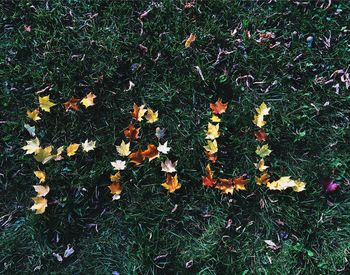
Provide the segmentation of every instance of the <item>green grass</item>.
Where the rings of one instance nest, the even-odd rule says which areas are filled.
[[[3,1],[1,9],[1,74],[0,212],[1,219],[0,258],[2,273],[32,273],[35,268],[44,274],[111,274],[112,270],[124,274],[168,274],[172,273],[227,274],[345,274],[350,271],[350,203],[348,181],[350,176],[349,127],[350,90],[337,78],[333,84],[315,84],[315,75],[329,80],[333,71],[349,67],[349,30],[350,6],[346,1],[336,1],[325,11],[326,1],[304,1],[299,5],[290,1],[214,1],[198,1],[193,9],[183,9],[185,1],[158,1],[153,5],[148,1],[22,1]],[[161,186],[164,176],[160,171],[159,160],[123,172],[123,198],[113,203],[107,189],[112,162],[117,157],[114,145],[120,143],[134,102],[143,103],[159,111],[160,119],[155,125],[167,128],[166,137],[172,148],[171,158],[179,160],[178,173],[182,188],[173,194],[167,194]],[[49,85],[53,85],[50,96],[58,105],[49,113],[42,114],[42,120],[37,123],[37,135],[44,145],[52,144],[56,148],[61,145],[92,139],[97,141],[97,149],[87,155],[80,153],[75,157],[41,166],[20,149],[30,137],[22,125],[27,122],[26,111],[37,107],[37,91]],[[247,173],[251,179],[247,190],[227,197],[215,190],[202,188],[201,180],[207,160],[203,154],[204,132],[209,116],[209,104],[219,97],[229,104],[229,110],[224,115],[221,130],[219,161],[214,171],[222,176],[235,176]],[[307,190],[300,193],[269,191],[254,184],[255,154],[254,126],[251,121],[255,107],[263,101],[272,108],[267,127],[273,152],[269,160],[273,177],[287,175],[307,181]],[[36,215],[29,209],[35,194],[32,187],[37,181],[32,172],[39,167],[46,171],[51,189],[48,199],[51,204],[43,215]],[[83,97],[89,89],[97,95],[96,106],[77,112],[65,112],[62,104],[71,97]],[[273,31],[281,45],[273,49],[255,42],[258,30]],[[342,185],[334,194],[324,195],[318,179],[330,174]],[[76,250],[72,256],[59,263],[51,253],[63,253],[68,243]],[[143,125],[143,144],[155,142],[153,126]],[[248,86],[236,84],[236,78],[250,73],[258,83]],[[190,48],[184,49],[182,42],[192,31],[198,37]],[[282,247],[276,253],[267,248],[263,240],[272,240]],[[233,52],[214,65],[220,48]],[[139,14],[152,6],[151,13],[144,19],[142,36]],[[321,40],[332,33],[331,48],[327,49]],[[313,48],[307,48],[306,38],[311,35],[316,39]],[[130,79],[137,86],[131,91],[125,92]],[[242,27],[234,38],[230,34],[240,23]],[[149,51],[143,55],[138,48],[141,42]],[[286,241],[278,238],[282,231],[289,232]],[[205,81],[201,80],[194,66],[201,68]],[[339,95],[331,86],[340,83]],[[251,31],[252,39],[246,39],[245,30]],[[26,32],[23,25],[31,25],[32,31]],[[193,266],[186,269],[186,263],[193,260]],[[157,62],[153,61],[159,51],[161,55]],[[93,228],[88,224],[96,224],[98,231]],[[226,229],[229,219],[233,224]],[[293,61],[300,53],[302,58]],[[261,210],[260,201],[266,204]],[[276,223],[279,218],[285,225]]]

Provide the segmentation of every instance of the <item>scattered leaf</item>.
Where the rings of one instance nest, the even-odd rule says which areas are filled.
[[[147,109],[147,115],[146,113],[145,117],[147,121],[147,123],[153,123],[157,121],[158,119],[158,111],[155,112],[150,108]]]
[[[85,107],[86,108],[87,108],[91,106],[95,105],[94,100],[96,98],[96,94],[95,96],[92,92],[90,92],[80,101]]]
[[[39,95],[39,101],[40,107],[43,111],[50,112],[50,108],[51,108],[56,105],[56,104],[50,101],[50,96],[48,95],[49,96],[40,97]]]
[[[52,155],[51,154],[52,150],[52,146],[48,146],[45,148],[40,148],[35,152],[34,159],[39,162],[41,162],[43,164],[47,163],[49,161],[55,157]]]
[[[34,171],[35,176],[39,179],[39,183],[44,183],[46,179],[46,174],[45,172],[40,170],[35,170],[37,171]]]
[[[113,194],[112,200],[116,200],[120,199],[120,195],[122,192],[122,187],[120,183],[118,182],[113,182],[107,187],[110,189],[110,193]]]
[[[206,151],[210,154],[214,154],[218,152],[218,148],[217,141],[215,140],[211,141],[213,140],[208,140],[206,146],[203,146]]]
[[[142,151],[142,155],[144,158],[148,158],[149,161],[154,160],[152,159],[158,158],[160,154],[159,155],[159,151],[158,151],[156,146],[152,144],[148,144],[146,150]]]
[[[36,135],[35,130],[36,130],[35,126],[31,126],[27,124],[24,124],[24,128],[27,130],[30,135],[30,136],[35,137]]]
[[[38,108],[36,109],[35,109],[32,111],[27,111],[27,117],[32,120],[35,121],[37,121],[41,119],[39,116],[39,112],[40,112]]]
[[[196,37],[194,33],[191,33],[190,35],[185,42],[185,48],[186,48],[190,47],[192,43],[196,40]]]
[[[221,121],[220,117],[217,116],[213,114],[211,118],[210,118],[212,122],[217,123],[221,122]]]
[[[340,184],[335,183],[334,180],[333,181],[330,177],[326,177],[322,179],[321,178],[321,183],[323,186],[325,192],[328,193],[332,193],[338,189],[340,185]]]
[[[219,137],[220,135],[219,128],[219,124],[217,124],[215,125],[209,122],[208,125],[206,139],[209,139],[213,140]]]
[[[134,163],[137,166],[141,164],[145,159],[144,155],[142,154],[142,150],[140,146],[138,150],[131,153],[128,157],[130,160],[130,162]]]
[[[118,147],[117,145],[116,148],[117,151],[120,156],[127,156],[131,153],[130,150],[130,142],[126,144],[123,139],[121,143]]]
[[[96,147],[96,141],[89,141],[88,139],[83,143],[81,144],[84,152],[88,152],[95,149]]]
[[[125,137],[131,139],[131,140],[135,140],[139,139],[139,136],[140,128],[135,128],[134,124],[130,123],[128,127],[128,128],[125,129],[124,132]]]
[[[77,111],[79,110],[79,106],[78,104],[80,101],[80,99],[72,97],[70,100],[64,103],[65,110],[68,111],[69,109],[73,109],[73,110]]]
[[[37,197],[44,197],[48,194],[50,190],[49,186],[45,185],[47,186],[41,185],[33,185],[34,190],[37,192]]]
[[[176,172],[177,161],[173,162],[169,159],[167,159],[163,162],[161,162],[161,166],[162,170],[163,171],[167,173],[172,173]]]
[[[266,144],[262,146],[258,146],[255,152],[256,152],[256,154],[262,158],[264,158],[270,155],[272,151],[272,150],[269,149],[269,145],[267,144]]]
[[[121,176],[121,174],[119,170],[118,173],[117,171],[114,175],[110,175],[110,178],[111,182],[120,182]]]
[[[126,163],[125,161],[117,160],[115,162],[111,162],[112,167],[113,165],[114,170],[124,170],[126,167]]]
[[[265,171],[268,167],[269,169],[269,166],[265,166],[265,162],[263,158],[256,164],[255,163],[256,168],[261,172]]]
[[[228,103],[223,103],[221,98],[220,98],[214,103],[210,103],[210,107],[214,115],[215,114],[220,114],[225,113],[228,105]]]
[[[135,103],[134,102],[133,108],[133,112],[131,114],[134,119],[138,121],[142,121],[143,119],[143,117],[147,111],[144,107],[145,107],[145,105],[141,105],[139,106]]]
[[[47,199],[46,199],[42,197],[33,197],[32,200],[34,201],[34,205],[31,208],[31,210],[36,211],[36,214],[43,214],[45,212],[47,205]]]
[[[24,154],[32,154],[36,152],[36,151],[40,149],[40,142],[38,138],[33,139],[25,142],[28,144],[24,146],[21,148],[27,152]]]
[[[265,129],[260,128],[256,133],[255,131],[255,136],[257,141],[266,141],[267,139],[267,135],[265,131],[263,130]]]
[[[171,174],[167,174],[166,182],[165,182],[161,184],[164,188],[168,190],[169,193],[172,193],[176,191],[176,190],[181,188],[181,183],[178,182],[178,178],[177,175],[173,176]]]
[[[71,144],[67,147],[66,152],[67,150],[67,156],[70,156],[68,157],[75,155],[80,145],[81,144],[74,143],[72,144]]]
[[[158,151],[164,154],[167,154],[171,149],[171,147],[168,147],[167,144],[168,142],[167,141],[163,144],[162,145],[159,141],[159,144],[157,148]]]

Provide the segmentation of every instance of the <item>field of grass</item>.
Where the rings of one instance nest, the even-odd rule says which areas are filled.
[[[350,65],[350,3],[346,1],[234,1],[227,0],[205,1],[111,1],[105,0],[29,1],[1,1],[1,32],[0,157],[0,271],[5,274],[25,273],[56,274],[110,274],[114,272],[127,274],[350,274],[350,199],[349,194],[350,164],[350,93],[343,76],[332,74],[337,70],[348,70]],[[154,127],[164,127],[171,151],[168,157],[178,161],[177,172],[182,188],[170,194],[160,185],[165,180],[159,164],[165,157],[137,166],[129,165],[122,175],[123,191],[120,200],[112,201],[108,188],[110,175],[113,171],[110,162],[118,158],[115,147],[124,139],[123,131],[129,124],[134,103],[146,105],[159,112],[159,120],[151,125],[142,122],[142,144],[155,143]],[[249,180],[246,190],[223,196],[218,189],[203,187],[201,177],[205,172],[207,161],[203,148],[205,144],[205,130],[210,117],[209,103],[219,98],[228,103],[228,110],[221,116],[218,161],[213,167],[219,177],[235,177],[246,173]],[[268,159],[272,178],[288,175],[306,182],[306,190],[299,193],[288,191],[271,191],[255,183],[256,142],[252,120],[255,108],[265,101],[271,109],[265,129],[269,134],[269,145],[273,151]],[[96,141],[96,149],[88,153],[79,152],[73,157],[41,165],[21,149],[31,137],[24,127],[25,123],[36,126],[37,136],[43,145],[60,146],[83,142],[87,139]],[[32,186],[38,182],[32,171],[44,169],[51,190],[47,197],[49,204],[44,214],[37,215],[30,209],[35,193]],[[41,120],[35,123],[27,119],[26,112],[38,107],[38,96],[48,95],[57,104],[49,112],[40,112]],[[72,97],[83,98],[90,90],[97,96],[94,106],[66,112],[62,104]],[[319,180],[326,176],[333,178],[341,186],[333,193],[325,193]],[[68,244],[75,249],[73,254],[59,262],[52,253],[63,254]],[[259,33],[273,32],[275,37],[266,42],[258,42]],[[192,32],[197,38],[187,49],[183,43]],[[264,240],[272,240],[277,245],[273,250]],[[306,41],[309,36],[313,37],[312,46]],[[128,91],[130,80],[136,86]],[[218,56],[220,49],[228,52]],[[140,19],[145,10],[150,12]]]

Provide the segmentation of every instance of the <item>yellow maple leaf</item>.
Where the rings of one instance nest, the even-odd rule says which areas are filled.
[[[40,107],[43,111],[50,112],[50,108],[56,105],[56,104],[51,101],[50,100],[50,96],[48,95],[49,96],[40,97],[39,95],[39,101]]]
[[[257,114],[264,116],[264,115],[268,115],[271,108],[269,106],[268,108],[265,102],[262,102],[260,106],[257,108],[256,109]]]
[[[110,178],[111,182],[119,182],[121,178],[121,174],[119,170],[118,173],[117,171],[114,175],[110,175]]]
[[[36,151],[40,149],[40,142],[38,138],[36,136],[36,138],[25,142],[28,144],[24,146],[21,148],[27,152],[24,154],[32,154],[36,152]]]
[[[206,139],[209,139],[213,140],[219,137],[220,135],[219,128],[219,124],[217,124],[215,125],[209,122],[208,125]]]
[[[32,111],[27,111],[27,117],[32,120],[35,121],[37,121],[41,119],[39,116],[39,110],[38,108]]]
[[[36,151],[34,156],[35,160],[42,163],[43,164],[47,163],[50,160],[55,157],[52,155],[51,154],[52,150],[52,146],[48,146],[45,148],[41,148]]]
[[[34,205],[31,208],[31,210],[36,211],[36,214],[42,214],[44,213],[47,206],[47,199],[46,199],[42,197],[35,197],[31,199],[34,201]]]
[[[295,186],[295,182],[289,178],[291,177],[289,176],[284,176],[277,180],[269,183],[267,183],[267,187],[271,190],[284,190],[288,188],[289,187],[293,187]]]
[[[269,183],[269,176],[266,170],[261,176],[255,176],[256,184],[259,185],[265,185]]]
[[[298,192],[304,191],[306,188],[305,189],[306,183],[298,180],[297,181],[296,179],[295,184],[293,187],[293,191]]]
[[[96,141],[89,141],[88,139],[83,143],[81,144],[84,152],[88,152],[95,149],[96,145]]]
[[[265,171],[269,166],[265,166],[265,162],[264,159],[260,159],[260,161],[256,164],[255,165],[257,169],[261,172]]]
[[[39,183],[44,183],[46,179],[46,174],[45,172],[40,170],[35,170],[37,171],[34,171],[35,176],[39,179]]]
[[[206,146],[203,146],[206,151],[210,154],[216,154],[214,153],[218,152],[218,148],[217,141],[215,140],[211,141],[213,140],[208,140]]]
[[[170,175],[172,174],[167,174],[167,177],[166,182],[165,182],[161,184],[164,188],[168,190],[169,193],[172,193],[176,191],[176,190],[181,188],[181,183],[178,182],[178,179],[177,174],[174,176]]]
[[[272,151],[272,150],[269,149],[269,145],[267,144],[266,144],[262,146],[258,146],[255,152],[256,152],[256,154],[262,158],[267,157],[265,156],[269,156]]]
[[[211,118],[210,118],[212,122],[217,123],[221,122],[220,116],[219,118],[218,116],[213,114]]]
[[[67,150],[67,156],[70,156],[68,157],[75,155],[80,145],[81,144],[74,143],[72,144],[71,144],[67,147],[66,152]]]
[[[131,153],[130,150],[130,142],[126,144],[123,139],[121,143],[118,147],[117,145],[116,148],[117,151],[120,156],[127,156]]]
[[[145,117],[147,121],[147,123],[153,123],[157,121],[158,119],[158,111],[155,112],[150,108],[147,109],[147,115],[146,113]]]
[[[87,108],[91,106],[95,105],[94,102],[95,97],[96,99],[96,95],[95,95],[91,92],[85,96],[80,102],[86,107],[84,108]]]
[[[49,193],[50,189],[50,187],[46,185],[45,186],[43,185],[33,185],[33,187],[37,193],[37,197],[44,197]]]
[[[264,116],[262,115],[256,114],[258,115],[254,115],[254,117],[252,121],[254,124],[260,128],[266,125],[267,122],[264,120]]]
[[[192,43],[196,40],[196,37],[194,33],[189,34],[191,35],[186,39],[185,45],[185,49],[186,48],[190,47]]]

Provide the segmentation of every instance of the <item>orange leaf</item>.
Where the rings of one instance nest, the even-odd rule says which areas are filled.
[[[137,166],[141,164],[145,159],[145,158],[142,153],[141,147],[138,147],[140,148],[136,151],[131,153],[128,157],[130,160],[130,162],[134,163]]]
[[[260,128],[259,131],[255,132],[255,136],[257,141],[266,141],[267,137],[267,135],[265,131],[263,130],[265,129]]]
[[[210,154],[209,152],[205,152],[208,159],[210,161],[213,163],[215,163],[217,160],[217,155],[215,154]]]
[[[135,103],[134,102],[133,108],[133,112],[131,114],[134,119],[138,121],[142,121],[144,115],[147,111],[148,110],[144,109],[144,105],[139,106]]]
[[[68,111],[70,109],[74,109],[76,111],[80,110],[79,109],[78,101],[79,103],[80,101],[80,99],[72,97],[70,100],[64,103],[65,110]]]
[[[169,193],[173,193],[174,192],[178,189],[181,188],[181,183],[178,182],[178,180],[177,175],[173,176],[171,174],[167,174],[167,177],[166,182],[162,183],[161,185],[168,190]]]
[[[269,183],[269,176],[267,171],[265,171],[260,177],[256,176],[255,178],[256,182],[256,184],[261,185],[267,185],[265,184]]]
[[[214,174],[212,170],[211,169],[210,164],[208,164],[205,169],[207,174],[206,176],[202,176],[202,182],[205,187],[213,187],[215,184],[217,180],[213,178],[213,174]]]
[[[159,151],[158,151],[156,146],[152,144],[148,144],[147,149],[143,151],[142,150],[142,155],[144,158],[148,158],[149,160],[150,161],[154,159],[159,157]]]
[[[190,47],[192,43],[196,40],[196,38],[195,34],[191,33],[189,37],[187,39],[185,43],[185,48],[186,48]]]
[[[224,192],[222,193],[229,194],[233,194],[234,188],[234,186],[233,179],[226,179],[220,178],[219,181],[220,181],[219,184],[217,184],[215,188],[219,189],[220,190]]]
[[[139,138],[139,134],[140,128],[135,128],[134,124],[130,123],[128,127],[128,128],[125,129],[124,132],[125,137],[131,139],[131,140],[135,140]]]
[[[234,177],[233,182],[235,186],[235,188],[237,191],[242,190],[246,190],[246,187],[245,186],[247,182],[247,178],[246,180],[245,176],[241,176],[236,178],[235,179]]]
[[[225,113],[228,105],[228,103],[223,103],[221,98],[220,98],[214,103],[210,103],[210,107],[214,115],[215,114],[220,114]]]

